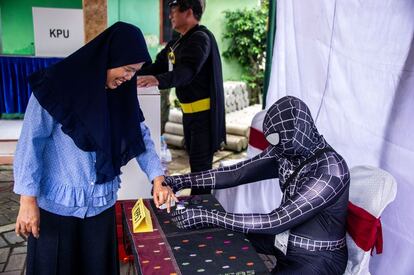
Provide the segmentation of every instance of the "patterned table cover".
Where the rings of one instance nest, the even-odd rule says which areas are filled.
[[[135,257],[134,261],[136,272],[143,275],[154,274],[172,275],[177,274],[189,275],[198,274],[239,275],[270,274],[264,263],[246,238],[244,234],[234,232],[220,228],[210,228],[198,230],[186,230],[177,228],[171,220],[171,216],[164,210],[157,209],[152,200],[147,199],[143,201],[150,211],[153,224],[154,231],[147,233],[132,233],[132,226],[131,211],[136,201],[121,201],[126,234],[129,239]],[[203,195],[201,196],[179,198],[187,206],[209,209],[216,211],[225,211],[212,195]]]

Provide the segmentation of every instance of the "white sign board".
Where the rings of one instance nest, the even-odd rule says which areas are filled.
[[[35,44],[35,56],[41,56],[66,57],[84,45],[84,34],[83,9],[42,8],[32,7],[34,32]]]

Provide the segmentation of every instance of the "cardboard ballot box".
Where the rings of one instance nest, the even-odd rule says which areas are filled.
[[[122,200],[142,198],[151,198],[151,190],[152,186],[144,172],[142,171],[137,162],[136,159],[131,159],[126,166],[121,168],[121,188],[118,193],[118,200]],[[151,133],[151,137],[155,145],[156,150],[158,155],[160,152],[160,94],[157,87],[152,87],[148,88],[138,88],[137,92],[140,106],[144,114],[145,119],[144,123],[149,127]]]

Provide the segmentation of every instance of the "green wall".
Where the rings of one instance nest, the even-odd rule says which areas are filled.
[[[3,51],[2,48],[3,50],[2,41],[3,38],[2,33],[2,24],[1,9],[1,3],[0,5],[0,53],[4,52]]]
[[[108,0],[108,26],[120,20],[128,22],[140,27],[146,37],[150,53],[153,58],[162,47],[159,43],[160,27],[160,0]],[[206,9],[202,19],[201,23],[209,28],[214,34],[218,43],[220,51],[223,51],[228,42],[223,42],[222,35],[225,30],[224,10],[233,10],[253,7],[258,5],[260,1],[244,0],[206,0]],[[224,80],[240,80],[241,76],[241,67],[235,62],[231,62],[222,58]]]
[[[33,26],[32,7],[68,8],[82,9],[82,0],[0,0],[0,4],[2,35],[2,54],[25,55],[34,55],[34,35]]]
[[[19,55],[34,55],[34,35],[33,30],[32,7],[71,8],[82,9],[82,0],[0,0],[0,53],[4,54]],[[163,46],[159,45],[160,25],[160,0],[107,0],[108,14],[108,26],[118,21],[124,21],[139,26],[145,35],[151,56],[154,58],[156,54]],[[224,17],[224,10],[233,10],[253,7],[258,5],[260,1],[244,0],[206,0],[206,10],[202,19],[201,24],[206,25],[214,34],[218,43],[221,53],[225,48],[228,42],[222,41],[222,35],[225,30]],[[224,80],[239,80],[241,75],[241,67],[235,62],[230,62],[222,57]]]
[[[224,10],[234,10],[246,8],[252,8],[258,5],[260,1],[248,0],[206,0],[206,9],[201,21],[201,23],[209,28],[214,34],[218,43],[219,48],[222,53],[227,47],[228,41],[223,41],[222,37],[225,30],[225,25]],[[223,73],[224,80],[241,80],[241,67],[234,61],[228,61],[222,57]]]
[[[154,59],[158,51],[163,47],[159,45],[160,27],[160,0],[107,0],[108,16],[108,26],[109,26],[118,21],[124,21],[135,25],[139,27],[143,33],[146,39],[149,51],[153,59]]]

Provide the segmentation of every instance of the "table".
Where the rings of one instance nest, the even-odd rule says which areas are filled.
[[[171,216],[164,210],[157,209],[152,200],[146,199],[144,203],[150,211],[153,224],[154,231],[149,233],[132,233],[132,226],[131,211],[136,201],[121,201],[125,234],[130,242],[134,256],[134,264],[137,274],[164,274],[168,275],[177,274],[189,275],[198,274],[235,274],[239,275],[256,274],[269,274],[267,267],[243,234],[219,228],[211,228],[196,230],[186,230],[177,228],[171,220]],[[203,195],[201,196],[179,198],[188,206],[209,209],[216,211],[225,211],[212,195]]]

